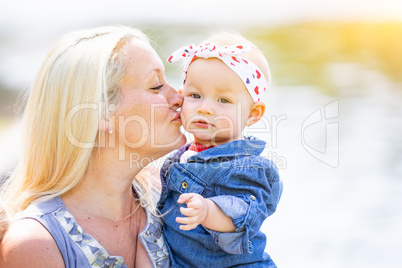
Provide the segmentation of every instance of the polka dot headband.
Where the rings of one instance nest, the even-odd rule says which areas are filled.
[[[238,45],[220,47],[213,44],[203,44],[201,45],[193,45],[185,46],[177,50],[168,58],[168,62],[175,62],[184,59],[188,59],[183,71],[183,84],[185,84],[188,67],[197,57],[202,58],[218,58],[230,68],[241,78],[254,102],[257,102],[261,100],[268,86],[267,80],[261,70],[252,62],[239,56],[241,54],[251,50],[254,47],[250,46]]]

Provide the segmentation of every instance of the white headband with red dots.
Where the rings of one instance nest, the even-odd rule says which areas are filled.
[[[185,82],[188,68],[192,61],[194,61],[197,57],[204,58],[218,58],[230,68],[241,78],[254,102],[260,102],[268,86],[268,83],[262,72],[254,63],[239,56],[241,54],[251,50],[254,47],[250,46],[238,45],[220,47],[213,44],[203,44],[201,45],[193,45],[185,46],[177,50],[168,58],[168,62],[174,62],[188,58],[188,60],[183,71],[183,85]]]

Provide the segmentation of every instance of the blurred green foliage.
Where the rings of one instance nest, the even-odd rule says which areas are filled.
[[[257,44],[264,52],[270,64],[276,84],[289,85],[297,85],[304,84],[316,86],[322,90],[334,93],[336,89],[327,72],[327,64],[350,62],[361,64],[366,68],[380,71],[396,82],[402,82],[402,22],[374,23],[366,23],[358,22],[350,23],[328,22],[315,22],[269,28],[254,28],[249,30],[244,35]]]
[[[384,74],[392,80],[398,83],[402,82],[402,22],[309,22],[271,27],[267,26],[261,27],[243,28],[238,31],[258,46],[264,53],[270,65],[273,76],[274,83],[278,85],[306,85],[313,86],[325,94],[337,94],[338,88],[329,71],[329,67],[334,63],[355,63],[366,69],[376,70]],[[159,25],[152,28],[144,29],[155,43],[155,47],[162,59],[166,59],[170,53],[181,46],[193,43],[198,43],[205,39],[210,33],[228,30],[223,27],[216,27],[197,25]],[[178,65],[166,64],[167,73],[169,78],[173,69],[178,69]]]
[[[310,85],[327,94],[337,94],[337,87],[328,71],[328,66],[333,63],[357,63],[366,68],[380,71],[398,84],[402,82],[402,22],[316,22],[311,22],[271,27],[267,26],[261,27],[242,28],[238,31],[264,51],[270,65],[273,76],[274,83],[278,85]],[[143,26],[143,30],[154,40],[153,46],[165,63],[169,54],[179,47],[191,43],[198,43],[207,38],[210,33],[228,30],[223,27],[207,25],[189,25],[168,24],[164,25]],[[13,106],[16,102],[19,90],[6,88],[0,81],[0,117],[9,117],[14,115]],[[165,64],[168,77],[180,79],[177,75],[180,66],[176,64]]]

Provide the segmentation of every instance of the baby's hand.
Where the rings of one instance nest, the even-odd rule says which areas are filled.
[[[208,205],[206,199],[200,195],[195,193],[184,193],[186,194],[181,194],[177,202],[180,203],[186,203],[188,208],[182,207],[180,208],[180,212],[187,217],[177,217],[176,222],[183,224],[178,227],[182,230],[191,230],[195,228],[204,221],[207,215],[208,209]]]

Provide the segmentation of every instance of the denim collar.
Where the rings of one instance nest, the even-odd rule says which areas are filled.
[[[202,161],[207,161],[216,158],[220,158],[225,157],[230,158],[242,156],[260,155],[265,148],[266,142],[253,137],[249,137],[244,140],[238,140],[217,146],[204,151],[200,152],[196,155],[192,156],[193,157],[189,158],[195,161],[201,160]]]

